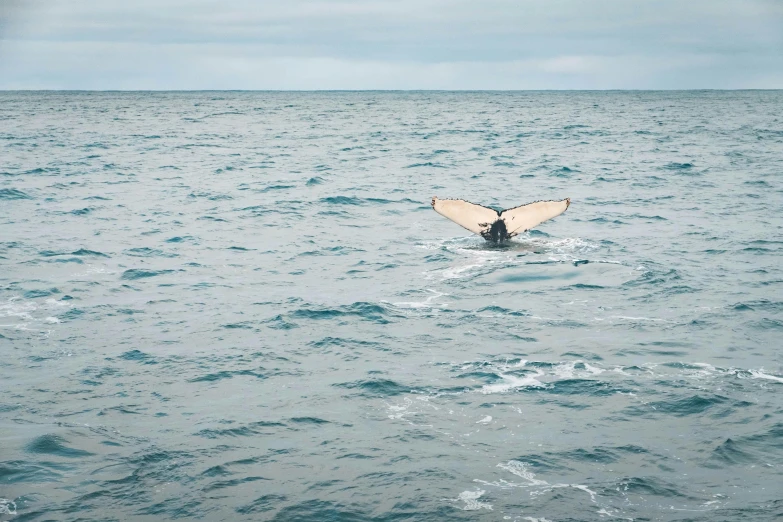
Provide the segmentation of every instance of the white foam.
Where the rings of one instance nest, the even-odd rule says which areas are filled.
[[[539,518],[529,517],[525,517],[521,520],[527,520],[531,522],[552,522],[544,517]]]
[[[16,317],[25,320],[33,320],[31,313],[38,309],[37,305],[34,301],[26,300],[22,300],[18,295],[10,298],[4,303],[0,303],[0,317]]]
[[[619,518],[624,520],[628,520],[632,522],[635,519],[631,518],[623,517],[615,514],[609,511],[605,508],[601,508],[597,513],[598,514],[602,517],[607,516],[615,518]]]
[[[750,370],[749,372],[753,378],[760,379],[764,379],[771,380],[777,382],[783,383],[783,378],[773,375],[767,374],[760,370]]]
[[[544,387],[543,383],[537,380],[536,378],[544,375],[543,371],[538,370],[536,375],[527,375],[523,377],[501,373],[498,374],[504,381],[485,385],[481,388],[480,392],[484,394],[504,393],[514,389],[526,387]]]
[[[523,479],[528,483],[522,486],[549,486],[548,482],[541,480],[535,478],[535,474],[528,470],[529,464],[515,460],[511,460],[506,463],[497,464],[498,467],[515,475]]]
[[[482,419],[478,421],[476,421],[476,424],[487,424],[491,423],[492,419],[492,416],[487,416]]]
[[[485,492],[484,490],[477,490],[475,491],[464,491],[459,495],[457,500],[465,502],[463,510],[470,511],[483,509],[492,510],[492,505],[478,500]]]
[[[71,305],[67,301],[63,301],[50,298],[45,301],[48,306],[53,307],[68,307]]]
[[[558,364],[554,367],[553,372],[556,377],[563,379],[571,379],[577,377],[583,377],[602,374],[607,370],[605,370],[581,361],[569,361]],[[581,364],[585,368],[576,368],[576,364]]]
[[[17,507],[15,502],[4,498],[0,498],[0,514],[17,515]]]
[[[52,324],[56,324],[61,322],[58,318],[54,317],[48,317],[43,320],[47,323]]]
[[[535,474],[529,470],[529,464],[515,460],[511,460],[506,463],[501,463],[496,466],[524,480],[524,483],[520,483],[510,482],[503,479],[493,482],[489,482],[477,479],[473,481],[489,486],[499,487],[504,489],[509,488],[529,488],[534,489],[529,493],[533,497],[541,495],[556,489],[565,488],[573,488],[588,493],[592,502],[596,504],[596,499],[597,493],[584,485],[578,484],[551,484],[544,480],[537,479]]]
[[[117,272],[102,266],[87,265],[87,269],[83,271],[79,272],[73,274],[73,277],[85,277],[90,275],[99,274],[116,274]]]
[[[387,407],[391,413],[388,416],[389,419],[400,419],[407,415],[411,414],[415,414],[415,412],[408,411],[412,403],[411,399],[407,398],[404,398],[403,403],[395,405],[387,403]]]

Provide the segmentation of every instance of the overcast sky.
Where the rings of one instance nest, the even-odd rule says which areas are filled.
[[[783,0],[219,0],[0,0],[0,89],[680,89],[703,88],[783,88]]]

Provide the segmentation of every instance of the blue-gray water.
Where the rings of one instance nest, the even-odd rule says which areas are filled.
[[[769,521],[783,513],[783,124],[783,92],[545,93],[0,93],[0,520],[456,520],[577,521],[610,520]],[[461,198],[503,208],[539,199],[573,198],[568,212],[504,247],[492,247],[431,210],[432,196]]]

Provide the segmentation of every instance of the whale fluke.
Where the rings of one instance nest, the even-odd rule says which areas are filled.
[[[500,211],[458,199],[449,199],[443,200],[433,197],[431,204],[435,211],[474,233],[479,234],[487,240],[497,242],[503,241],[533,228],[543,222],[562,214],[570,206],[570,197],[560,201],[539,201]]]

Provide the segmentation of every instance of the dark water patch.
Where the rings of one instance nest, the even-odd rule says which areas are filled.
[[[743,444],[737,442],[728,437],[724,442],[714,449],[707,463],[708,466],[719,467],[754,464],[758,462],[757,457],[753,454],[745,449]]]
[[[728,438],[715,448],[707,461],[707,465],[713,467],[719,467],[754,464],[771,465],[780,465],[783,461],[783,423],[776,423],[767,430],[754,434]]]
[[[558,177],[566,177],[572,173],[576,173],[581,172],[577,169],[573,169],[569,167],[565,166],[561,166],[551,171],[551,175]]]
[[[24,293],[23,296],[28,299],[47,297],[61,293],[57,288],[51,288],[49,289],[41,289],[31,290]]]
[[[197,377],[188,380],[188,382],[214,382],[226,379],[230,379],[236,376],[248,376],[260,379],[266,379],[266,376],[254,370],[245,369],[245,370],[226,371],[222,371],[211,373]]]
[[[494,305],[483,307],[476,311],[476,313],[494,313],[513,316],[516,317],[528,316],[532,315],[526,312],[508,309],[506,308]]]
[[[121,277],[122,280],[135,280],[147,278],[154,277],[167,274],[172,272],[175,270],[160,270],[134,269],[130,269],[125,271]]]
[[[595,353],[589,352],[576,352],[570,351],[562,354],[563,357],[569,357],[594,361],[602,361],[603,357]]]
[[[549,386],[543,389],[545,392],[558,395],[591,396],[599,397],[613,395],[619,391],[623,391],[608,383],[600,381],[587,379],[564,379],[553,383]]]
[[[22,191],[16,189],[11,188],[7,189],[0,189],[0,200],[21,200],[25,199],[30,200],[34,199],[33,197]]]
[[[766,255],[773,252],[771,249],[762,247],[746,247],[741,250],[741,252],[746,252],[758,255]]]
[[[221,328],[232,329],[247,329],[251,330],[255,328],[254,327],[251,321],[247,321],[243,322],[235,323],[230,323],[221,325]]]
[[[324,179],[318,176],[314,176],[316,177],[312,177],[306,182],[306,186],[314,186],[323,184],[325,181]]]
[[[783,330],[783,321],[776,319],[764,318],[759,321],[749,323],[749,326],[757,330]]]
[[[337,196],[329,197],[323,198],[319,200],[321,203],[335,205],[363,205],[363,200],[359,198],[355,197]]]
[[[190,242],[194,242],[197,240],[192,236],[176,236],[165,240],[166,243],[175,243]]]
[[[694,166],[693,164],[688,162],[682,163],[675,162],[671,162],[661,167],[665,170],[680,171],[692,169]]]
[[[117,314],[122,315],[130,315],[143,314],[145,310],[139,310],[132,308],[117,308]],[[114,314],[106,314],[109,315],[116,315]]]
[[[760,310],[761,311],[778,313],[783,311],[783,302],[779,301],[773,301],[765,299],[749,301],[742,303],[736,303],[732,308],[733,310],[740,311]]]
[[[194,434],[197,436],[210,439],[245,437],[251,437],[263,435],[270,435],[277,433],[277,429],[281,427],[286,427],[286,425],[281,423],[275,422],[260,421],[232,428],[220,429],[204,429]],[[273,430],[268,429],[273,427]]]
[[[715,395],[705,396],[696,395],[688,397],[679,398],[663,401],[659,401],[651,402],[644,407],[635,407],[626,412],[631,415],[638,414],[661,413],[682,417],[701,414],[705,413],[715,406],[726,403],[727,399],[721,396]]]
[[[69,447],[67,440],[57,435],[48,434],[37,437],[25,446],[25,451],[29,453],[40,454],[45,454],[59,457],[70,458],[82,458],[94,455],[95,454],[87,451]]]
[[[271,192],[275,191],[284,190],[295,188],[295,185],[272,185],[266,187],[259,192],[264,193]]]
[[[455,377],[459,378],[475,380],[480,382],[483,384],[490,384],[502,381],[502,377],[493,371],[485,371],[475,370],[459,374]],[[523,370],[517,370],[519,371],[508,372],[507,374],[517,376],[531,374],[534,372],[527,372]]]
[[[607,464],[617,462],[621,460],[622,456],[611,450],[603,448],[596,448],[589,450],[581,448],[562,453],[561,455],[568,460],[581,461],[591,463]]]
[[[388,397],[411,392],[411,388],[399,384],[394,381],[386,379],[370,379],[366,380],[360,380],[344,383],[333,384],[335,387],[359,391],[363,396],[372,397]]]
[[[72,308],[60,316],[60,318],[67,321],[77,319],[86,314],[84,310],[77,308]]]
[[[59,174],[60,172],[60,168],[54,167],[39,168],[41,167],[32,169],[23,172],[23,175],[40,174],[48,174],[46,173]]]
[[[667,499],[678,498],[692,498],[682,492],[679,486],[656,477],[632,477],[621,480],[618,485],[616,490],[625,492],[626,495],[630,494],[648,497],[650,496],[663,497]]]
[[[0,483],[8,484],[37,483],[57,482],[63,474],[62,466],[52,463],[44,463],[32,462],[28,459],[23,461],[19,460],[15,460],[0,462]]]
[[[86,207],[81,209],[76,209],[69,212],[70,214],[78,216],[82,216],[87,215],[93,212],[95,209],[90,207]]]
[[[573,471],[570,467],[561,461],[561,460],[556,454],[550,453],[539,454],[533,453],[517,457],[514,460],[521,462],[533,468],[538,472],[556,472],[560,473],[566,471]]]
[[[79,249],[79,250],[72,252],[71,255],[89,257],[100,257],[109,258],[110,256],[101,252],[85,249]]]
[[[594,285],[588,284],[578,283],[573,285],[569,285],[567,288],[571,289],[586,290],[598,290],[603,289],[606,287],[599,285]]]
[[[333,210],[331,211],[321,211],[316,215],[323,216],[328,216],[333,218],[337,217],[346,218],[355,218],[355,215],[350,212],[346,211],[339,211]]]
[[[682,277],[676,269],[664,269],[652,267],[646,270],[637,278],[623,283],[623,286],[634,286],[643,285],[656,286],[671,282],[680,280]]]
[[[366,198],[365,201],[376,204],[387,205],[385,204],[397,203],[398,201],[388,199],[378,198]],[[410,202],[412,200],[406,200]]]
[[[288,496],[276,494],[265,494],[252,502],[236,509],[236,512],[244,515],[258,513],[263,513],[277,509],[288,500]],[[287,520],[291,521],[300,520],[306,520],[307,516],[300,518],[295,514],[292,516],[275,517],[275,519],[280,521]],[[343,519],[338,518],[326,519],[336,522]]]
[[[205,198],[211,201],[231,200],[233,197],[227,194],[216,194],[205,192],[196,192],[188,194],[188,197],[193,198]]]
[[[308,343],[311,346],[321,349],[333,347],[345,347],[353,349],[366,347],[371,348],[377,348],[382,347],[382,344],[377,342],[335,337],[325,337],[317,341],[312,341]]]
[[[342,459],[347,459],[368,460],[375,459],[376,457],[360,453],[346,453],[335,458],[339,460]],[[431,440],[434,438],[428,434],[417,434],[409,437],[419,440]]]
[[[258,476],[251,476],[229,480],[217,481],[212,483],[203,488],[203,492],[209,492],[221,489],[228,488],[259,481],[271,481],[274,479]]]
[[[425,167],[430,168],[447,168],[446,166],[440,163],[430,162],[424,162],[422,163],[415,163],[404,166],[403,168],[409,169]]]
[[[291,423],[306,425],[317,425],[330,424],[330,421],[329,421],[315,417],[294,417],[289,419]]]
[[[326,320],[353,316],[380,324],[388,324],[391,322],[387,317],[391,315],[387,309],[375,303],[357,302],[350,305],[334,308],[318,307],[300,308],[290,313],[291,317],[299,319],[318,320]]]
[[[296,324],[285,320],[282,315],[278,315],[270,319],[262,322],[264,324],[269,328],[280,330],[289,330],[300,327]]]
[[[373,518],[371,514],[351,509],[338,502],[322,500],[306,500],[293,505],[286,506],[277,513],[275,517],[269,520],[274,522],[308,520],[319,521],[350,522],[363,522]]]
[[[664,217],[657,215],[652,215],[634,214],[628,217],[632,218],[649,220],[647,221],[649,222],[662,221],[668,221],[668,219]]]
[[[138,247],[125,250],[125,254],[130,256],[137,257],[161,257],[170,258],[177,257],[179,254],[173,253],[165,252],[161,250],[147,247]]]
[[[336,255],[346,255],[358,252],[363,252],[363,250],[357,248],[337,245],[339,246],[327,247],[317,251],[309,251],[303,252],[298,256],[313,256]]]
[[[118,358],[122,360],[137,362],[145,364],[157,364],[155,357],[136,349],[122,353]]]

